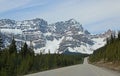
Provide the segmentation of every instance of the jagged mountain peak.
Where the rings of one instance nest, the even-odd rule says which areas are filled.
[[[40,18],[34,18],[32,19],[28,19],[22,20],[19,22],[24,21],[35,21],[33,20],[39,21],[43,20],[46,21],[44,19]]]
[[[82,24],[79,24],[81,23],[74,19],[70,19],[66,21],[65,20],[65,24],[70,26],[71,27],[77,28],[81,30],[82,32],[84,29],[83,27]]]
[[[28,44],[29,46],[31,39],[34,47],[35,52],[38,53],[41,51],[47,53],[49,51],[51,51],[53,53],[57,51],[58,52],[63,52],[68,48],[69,51],[87,53],[91,53],[94,50],[90,47],[97,43],[98,46],[104,43],[99,43],[96,42],[100,40],[97,38],[101,38],[98,36],[94,36],[92,35],[86,30],[82,27],[82,24],[74,19],[70,19],[66,21],[62,21],[51,24],[48,24],[44,19],[38,18],[33,19],[20,21],[18,21],[7,19],[0,20],[0,26],[2,26],[2,27],[1,31],[6,34],[4,34],[6,38],[5,39],[5,43],[10,43],[11,35],[12,34],[16,35],[14,36],[17,42],[17,46],[20,47],[21,42],[22,42],[26,41]],[[100,39],[101,41],[102,42],[104,40]],[[110,30],[107,32],[111,32]],[[24,39],[23,37],[24,35]],[[89,52],[90,50],[91,52]]]
[[[42,22],[46,23],[48,22],[41,18],[35,18],[33,19],[20,21],[18,22],[31,22],[38,23]]]
[[[15,20],[7,19],[1,19],[0,22],[0,26],[3,26],[7,24],[9,25],[13,25],[17,22]]]
[[[113,32],[113,30],[109,29],[104,33],[108,34],[112,34]]]
[[[72,24],[76,24],[80,23],[76,20],[72,18],[73,19],[69,19],[69,20],[65,22],[74,23]]]
[[[55,23],[52,24],[59,24],[68,25],[70,25],[68,26],[77,24],[81,25],[80,22],[79,22],[76,20],[72,18],[73,19],[71,19],[64,21],[59,21]]]
[[[14,21],[16,20],[8,19],[1,19],[0,21]]]
[[[103,38],[104,37],[109,38],[107,37],[111,37],[110,36],[115,34],[115,31],[114,31],[110,29],[107,30],[107,31],[102,34],[99,34],[99,37]]]
[[[57,22],[55,23],[50,25],[52,28],[49,30],[56,32],[58,34],[62,34],[62,35],[70,33],[68,34],[79,34],[77,33],[81,34],[84,33],[85,30],[84,29],[82,26],[82,24],[81,24],[74,19],[68,19],[70,20]],[[87,34],[87,31],[86,32]]]

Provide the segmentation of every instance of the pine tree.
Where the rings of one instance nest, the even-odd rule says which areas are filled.
[[[111,35],[111,38],[108,40],[107,38],[107,44],[101,48],[100,48],[95,51],[94,50],[93,56],[92,54],[89,58],[91,62],[96,62],[102,60],[104,60],[104,62],[111,62],[114,64],[118,63],[116,64],[120,63],[120,32],[119,32],[117,37],[114,36],[116,35]]]
[[[118,38],[120,41],[120,30],[118,33]]]
[[[12,54],[13,53],[17,53],[16,42],[13,36],[12,43],[10,45],[9,49],[9,53]]]
[[[22,49],[21,48],[21,53],[24,58],[27,54],[28,52],[28,46],[26,42],[25,42]]]
[[[107,44],[111,43],[110,42],[109,38],[106,39]]]
[[[3,47],[3,43],[2,34],[0,32],[0,52]]]
[[[111,39],[110,40],[112,44],[114,40],[114,39],[113,35],[111,35]]]

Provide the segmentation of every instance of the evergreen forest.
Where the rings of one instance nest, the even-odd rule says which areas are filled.
[[[110,38],[107,38],[107,42],[105,46],[98,49],[94,51],[95,52],[91,55],[90,56],[89,58],[90,62],[100,62],[101,61],[105,63],[108,62],[112,62],[112,64],[116,64],[120,65],[120,31],[117,36],[113,35],[112,34]]]
[[[3,43],[2,36],[0,36],[0,76],[18,76],[27,74],[32,73],[43,71],[47,70],[54,69],[62,67],[67,66],[78,64],[84,63],[83,62],[83,58],[86,56],[81,54],[73,55],[57,54],[45,54],[39,53],[41,54],[35,54],[33,50],[34,49],[31,49],[25,42],[24,44],[21,48],[21,50],[17,50],[16,42],[14,38],[13,38],[11,43],[8,48],[3,48]]]

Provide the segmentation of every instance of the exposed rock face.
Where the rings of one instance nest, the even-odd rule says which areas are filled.
[[[73,19],[66,21],[57,22],[53,24],[48,24],[47,21],[44,20],[39,18],[36,18],[36,19],[20,21],[17,21],[8,19],[4,19],[0,20],[0,24],[1,32],[3,33],[4,37],[5,44],[7,47],[11,41],[12,36],[14,36],[17,42],[18,48],[19,49],[22,43],[26,41],[29,46],[30,46],[30,42],[32,42],[35,52],[38,53],[41,51],[41,52],[48,53],[49,50],[51,53],[58,52],[62,52],[60,53],[67,51],[73,52],[88,53],[92,53],[94,49],[92,48],[96,43],[100,43],[95,40],[100,38],[104,40],[108,37],[113,33],[113,31],[109,30],[103,34],[97,35],[91,35],[88,31],[84,29],[80,23]],[[105,45],[105,41],[101,41],[104,42]],[[103,45],[102,43],[101,45]],[[98,47],[99,49],[99,46]]]

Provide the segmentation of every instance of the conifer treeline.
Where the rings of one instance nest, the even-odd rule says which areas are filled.
[[[116,64],[120,64],[120,33],[119,31],[117,38],[115,35],[111,35],[111,36],[112,37],[107,39],[107,44],[105,46],[98,49],[94,51],[94,52],[89,58],[90,61],[93,62],[97,62],[101,61],[108,62],[112,62],[113,64],[118,63]]]
[[[16,48],[14,37],[12,41],[12,42],[9,47],[10,48],[0,49],[0,76],[17,76],[26,74],[35,72],[47,70],[51,69],[56,68],[67,66],[81,63],[83,62],[83,59],[84,55],[71,55],[55,54],[41,54],[35,55],[33,50],[32,49],[28,47],[26,43],[25,42],[22,48],[21,46],[21,52],[20,50],[18,54],[18,50]],[[2,40],[1,39],[0,44],[2,44]]]

